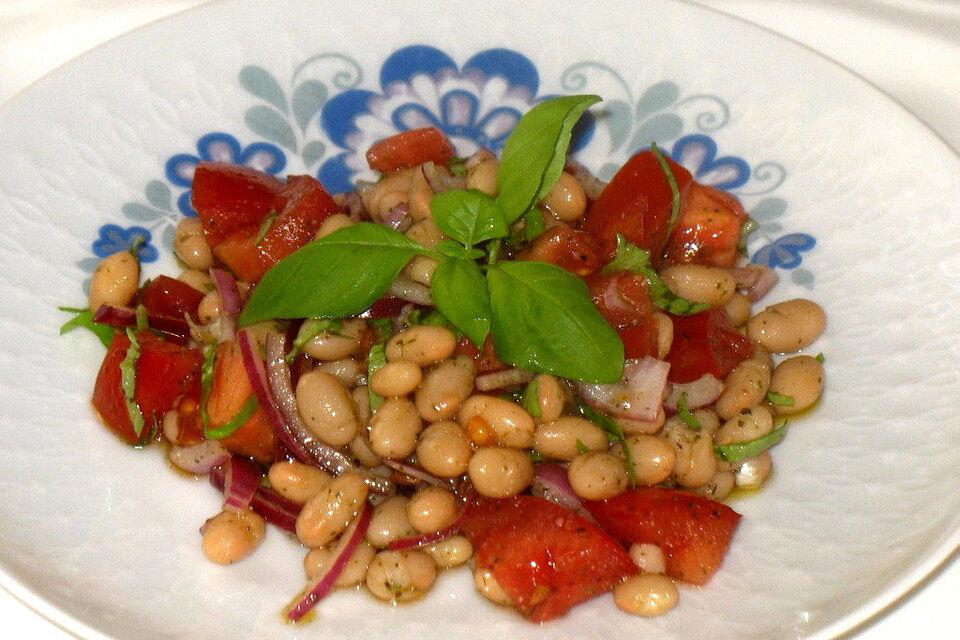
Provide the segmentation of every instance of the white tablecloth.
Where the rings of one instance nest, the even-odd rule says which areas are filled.
[[[956,149],[960,151],[960,3],[955,0],[799,0],[696,0],[699,4],[738,16],[785,35],[844,64],[879,87],[916,114]],[[0,0],[0,103],[8,99],[40,76],[108,39],[159,18],[211,0]],[[929,640],[955,640],[960,637],[960,612],[956,603],[960,593],[960,560],[955,559],[883,615],[850,634],[849,640],[901,640],[908,637]],[[63,640],[73,637],[23,606],[6,592],[0,589],[0,617],[4,639]]]

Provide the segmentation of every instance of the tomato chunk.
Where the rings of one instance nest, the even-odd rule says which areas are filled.
[[[541,622],[563,615],[573,606],[608,591],[624,577],[636,573],[637,568],[621,544],[581,516],[552,502],[533,496],[523,495],[508,499],[493,499],[476,496],[465,507],[461,520],[461,528],[476,549],[477,566],[491,572],[518,609],[531,620]]]
[[[429,127],[405,131],[380,141],[368,150],[366,156],[369,166],[376,171],[388,172],[417,166],[429,161],[442,165],[455,156],[455,149],[445,134],[435,127]]]
[[[655,308],[651,298],[649,285],[645,277],[631,272],[616,272],[612,274],[591,276],[586,279],[592,299],[603,317],[614,327],[624,344],[626,358],[658,357],[658,325],[653,315]]]
[[[667,239],[673,199],[672,192],[664,170],[652,151],[643,151],[630,158],[614,177],[587,211],[582,228],[595,237],[599,245],[599,256],[606,263],[615,255],[617,243],[616,236],[622,233],[629,241],[651,252],[651,264],[658,267]],[[686,169],[667,158],[668,163],[675,177],[682,201],[692,182],[692,176]]]
[[[199,322],[198,309],[205,294],[182,282],[168,276],[162,275],[147,282],[142,288],[140,294],[140,302],[147,310],[149,314],[183,320],[186,314],[195,322]]]
[[[192,203],[201,220],[208,243],[213,247],[240,229],[252,226],[258,226],[263,219],[272,212],[279,212],[286,202],[281,194],[282,182],[269,174],[247,167],[221,163],[201,162],[194,173],[192,189]]]
[[[697,314],[686,316],[672,316],[674,335],[670,351],[665,359],[671,365],[668,378],[670,382],[679,383],[691,382],[707,374],[723,379],[742,361],[752,356],[754,351],[750,341],[735,330],[726,313],[722,308],[714,308]]]
[[[507,365],[500,360],[495,351],[492,336],[488,335],[484,343],[482,351],[479,351],[469,338],[464,335],[458,342],[455,351],[456,355],[464,355],[473,358],[477,375],[499,371],[506,369]]]
[[[532,260],[546,262],[556,265],[580,277],[585,277],[593,273],[601,266],[592,237],[582,232],[561,225],[551,228],[538,236],[517,256],[517,260]]]
[[[239,345],[234,339],[218,345],[214,368],[213,381],[207,405],[210,429],[217,429],[231,421],[253,395],[253,390],[244,366]],[[276,436],[262,407],[258,407],[251,417],[232,434],[220,441],[224,447],[232,453],[252,457],[263,462],[270,462],[276,458],[278,446]]]
[[[702,585],[706,583],[720,566],[741,516],[727,505],[702,496],[684,492],[656,487],[640,487],[604,501],[588,501],[583,504],[603,529],[624,542],[644,544],[657,544],[664,552],[667,575],[681,581]]]
[[[747,218],[747,214],[736,197],[719,189],[694,183],[691,187],[681,209],[675,228],[667,245],[665,259],[672,263],[694,263],[720,267],[731,267],[736,263],[739,253],[738,247],[741,227]]]
[[[95,384],[92,403],[105,425],[123,440],[131,444],[142,444],[150,439],[154,427],[166,411],[175,408],[179,397],[198,393],[200,370],[202,356],[199,350],[187,348],[162,339],[147,330],[137,334],[140,352],[136,368],[137,375],[134,397],[145,419],[145,425],[139,437],[135,432],[127,408],[121,381],[122,375],[120,367],[128,352],[130,341],[125,333],[116,333],[102,363]]]

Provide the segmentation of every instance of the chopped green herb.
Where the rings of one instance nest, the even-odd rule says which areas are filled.
[[[494,239],[487,244],[488,253],[488,257],[487,261],[488,265],[492,265],[496,263],[499,257],[502,244],[501,239]]]
[[[542,417],[542,412],[539,400],[538,380],[534,379],[524,389],[520,398],[520,403],[533,417],[538,418]]]
[[[785,406],[791,406],[795,405],[795,400],[793,397],[780,394],[773,392],[768,392],[766,395],[766,401],[772,405]]]
[[[691,430],[699,431],[703,428],[694,414],[690,410],[688,404],[688,400],[686,392],[682,392],[678,400],[678,416]]]
[[[545,228],[545,224],[543,212],[539,207],[532,207],[524,216],[524,236],[526,241],[531,241],[544,232]]]
[[[135,310],[136,314],[136,326],[138,331],[149,330],[148,311],[144,305],[138,305]]]
[[[342,320],[329,318],[318,318],[316,319],[309,319],[304,322],[304,326],[298,334],[294,341],[293,348],[285,357],[286,362],[290,364],[298,357],[308,343],[321,333],[325,332],[337,332],[341,329],[343,324]]]
[[[786,432],[786,422],[783,425],[766,435],[750,441],[725,445],[716,445],[714,448],[717,457],[727,462],[736,463],[755,457],[767,450],[782,440]]]
[[[738,241],[738,249],[740,252],[745,254],[747,250],[748,235],[760,227],[753,219],[748,217],[741,226]]]
[[[543,455],[532,449],[528,451],[528,453],[530,458],[532,462],[540,462],[546,459]]]
[[[63,335],[81,327],[87,329],[96,335],[103,345],[108,348],[117,332],[114,328],[93,320],[94,314],[91,310],[84,308],[58,307],[58,310],[76,314],[76,315],[61,326],[59,333]]]
[[[656,306],[674,315],[692,315],[708,309],[709,305],[701,303],[694,303],[678,296],[671,291],[662,280],[650,263],[650,254],[648,250],[639,248],[628,240],[621,234],[617,234],[617,251],[613,260],[603,269],[603,273],[611,273],[617,271],[630,271],[646,277],[649,284],[652,298]]]
[[[139,263],[139,249],[142,245],[146,244],[146,239],[142,235],[138,235],[133,241],[129,249],[129,251],[136,261],[137,260]]]
[[[447,168],[453,176],[462,177],[466,177],[467,173],[464,165],[469,158],[463,157],[454,157],[447,161]]]
[[[637,486],[637,479],[636,470],[632,456],[631,450],[627,442],[626,436],[622,428],[607,416],[595,410],[578,398],[577,401],[578,409],[582,417],[595,424],[603,430],[611,442],[620,442],[625,456],[625,465],[632,488]]]
[[[255,246],[259,247],[276,220],[278,216],[277,211],[271,211],[264,219],[258,231],[258,233],[255,239]]]
[[[204,432],[205,436],[209,439],[219,440],[230,436],[248,421],[260,405],[255,395],[251,395],[241,409],[224,425],[216,429],[211,429],[205,428]]]
[[[371,318],[367,320],[368,324],[377,331],[377,342],[386,342],[391,336],[393,329],[393,324],[391,318]]]
[[[671,190],[672,197],[670,221],[669,222],[667,236],[669,238],[673,230],[680,211],[681,199],[678,185],[674,173],[667,160],[654,141],[651,147],[652,151],[664,172]]]
[[[578,438],[576,441],[576,449],[579,454],[583,454],[588,453],[592,450],[588,447]]]
[[[819,363],[823,364],[825,361],[825,357],[823,353],[821,352],[820,354],[819,352],[815,358]]]
[[[125,403],[135,434],[140,438],[145,424],[144,416],[135,398],[137,374],[136,368],[140,353],[140,345],[132,328],[127,328],[126,333],[130,341],[130,345],[124,358],[120,365],[121,375],[121,384],[124,394]]]
[[[383,397],[373,392],[369,383],[374,373],[386,364],[385,347],[385,343],[379,343],[371,347],[368,357],[367,364],[368,397],[371,411],[375,411],[384,401]]]
[[[204,350],[204,358],[201,369],[201,398],[199,408],[202,424],[205,431],[209,425],[209,416],[207,410],[207,404],[212,388],[215,366],[215,360],[217,349],[215,345],[207,345]]]

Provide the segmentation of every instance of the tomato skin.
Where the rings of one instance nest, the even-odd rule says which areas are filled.
[[[651,316],[633,325],[616,329],[616,331],[624,345],[625,358],[630,359],[641,359],[648,356],[655,359],[659,357],[659,326],[656,320]]]
[[[141,288],[139,301],[147,310],[149,314],[169,317],[182,320],[186,314],[195,322],[199,322],[198,313],[198,308],[204,297],[203,293],[180,281],[167,276],[162,275],[149,281]]]
[[[146,421],[140,437],[135,433],[126,406],[125,398],[121,383],[121,364],[126,356],[131,342],[125,333],[116,333],[101,365],[94,388],[92,403],[105,425],[128,444],[142,444],[150,439],[154,426],[168,410],[175,408],[180,396],[198,394],[202,355],[198,349],[190,349],[165,340],[148,331],[142,331],[136,335],[141,350],[137,363],[137,378],[134,397]]]
[[[532,621],[542,622],[561,616],[573,606],[608,591],[624,577],[637,573],[638,569],[621,544],[583,517],[564,507],[535,496],[523,495],[508,499],[494,499],[475,496],[468,502],[461,516],[461,529],[475,547],[477,566],[490,571],[518,609]]]
[[[715,188],[694,183],[688,192],[665,252],[665,260],[669,263],[693,263],[721,267],[733,267],[739,255],[738,247],[741,227],[747,218],[746,212],[735,196]]]
[[[751,341],[735,330],[726,313],[722,308],[713,308],[697,314],[686,316],[672,316],[674,336],[670,351],[664,359],[671,364],[668,379],[672,383],[690,383],[708,373],[723,380],[737,364],[753,355],[754,350]]]
[[[259,247],[270,267],[309,242],[313,240],[322,223],[331,215],[339,211],[338,205],[317,179],[308,175],[289,176],[281,192],[286,201],[284,208],[262,240]]]
[[[273,176],[248,167],[223,163],[201,162],[195,171],[192,188],[192,203],[201,220],[208,243],[213,247],[238,230],[246,227],[257,226],[271,211],[280,212],[286,202],[281,194],[282,182]]]
[[[207,403],[207,410],[209,421],[209,428],[216,429],[226,425],[243,407],[253,395],[253,390],[244,365],[240,348],[236,340],[229,340],[218,345],[214,367],[213,381]],[[262,407],[258,407],[251,417],[232,434],[219,442],[231,453],[252,457],[262,462],[270,462],[277,458],[278,444],[276,436]]]
[[[652,151],[647,150],[634,155],[618,172],[587,211],[582,228],[595,238],[599,246],[599,256],[603,262],[608,262],[615,256],[618,232],[636,245],[650,251],[652,266],[657,267],[666,244],[673,199],[672,192],[665,173],[657,158]],[[692,176],[685,168],[666,158],[676,180],[682,201],[692,182]]]
[[[538,236],[517,256],[517,260],[529,260],[547,262],[558,266],[582,278],[588,276],[599,270],[600,264],[592,237],[584,233],[565,226],[560,225],[547,230]]]
[[[455,349],[455,355],[466,355],[474,360],[477,375],[505,370],[508,366],[500,360],[495,351],[492,336],[488,335],[484,343],[482,352],[478,350],[469,338],[464,335],[458,342]]]
[[[435,126],[405,131],[379,141],[367,151],[366,156],[369,166],[376,171],[388,172],[417,166],[429,161],[439,164],[444,164],[455,156],[455,149],[445,134]]]
[[[666,574],[674,579],[699,585],[705,584],[720,566],[742,516],[726,505],[700,495],[657,487],[639,487],[604,501],[587,501],[582,503],[603,529],[626,543],[657,544],[663,550],[666,562]]]
[[[633,359],[648,356],[656,358],[658,354],[658,325],[653,315],[656,309],[652,301],[648,281],[639,274],[624,271],[604,275],[596,274],[587,278],[587,284],[592,298],[600,313],[615,330],[623,341],[625,350],[625,357]]]

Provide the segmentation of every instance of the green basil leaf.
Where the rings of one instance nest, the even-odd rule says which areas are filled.
[[[434,195],[430,202],[430,208],[437,226],[443,233],[468,246],[491,239],[504,237],[510,232],[501,209],[493,198],[478,190],[451,190]]]
[[[578,454],[583,454],[588,453],[592,450],[584,444],[581,439],[576,439],[576,449]]]
[[[294,340],[292,349],[285,357],[286,364],[292,364],[294,360],[298,357],[307,343],[324,331],[337,332],[342,328],[342,320],[330,318],[314,318],[305,321],[298,334]]]
[[[205,431],[209,425],[209,417],[207,409],[208,400],[212,389],[215,367],[215,360],[217,349],[216,345],[207,345],[204,351],[204,358],[201,369],[201,397],[199,409],[202,424]]]
[[[491,310],[487,284],[478,265],[471,260],[447,259],[438,266],[432,277],[430,287],[434,303],[441,314],[455,326],[465,333],[476,346],[481,349],[491,325]]]
[[[452,258],[457,258],[467,260],[477,260],[485,255],[482,250],[475,248],[469,248],[452,239],[446,238],[439,241],[434,249],[444,256]]]
[[[531,241],[544,232],[545,228],[545,224],[543,212],[539,207],[532,207],[524,216],[524,235],[526,241]]]
[[[520,398],[520,403],[526,411],[536,418],[542,417],[542,411],[539,400],[538,379],[534,378],[524,389]]]
[[[583,280],[552,264],[533,261],[507,261],[492,265],[487,272],[492,314],[492,333],[497,353],[503,361],[520,368],[540,373],[549,373],[570,379],[598,383],[611,383],[620,381],[624,362],[624,347],[619,337],[599,313]]]
[[[230,436],[248,421],[259,406],[256,395],[251,395],[240,410],[224,425],[215,429],[204,429],[204,436],[209,439],[219,440]]]
[[[823,364],[825,361],[825,357],[823,353],[821,352],[820,354],[819,352],[815,358],[819,363]]]
[[[785,406],[791,406],[795,405],[795,400],[793,397],[772,392],[768,392],[766,395],[766,401],[772,405]]]
[[[786,432],[786,424],[785,424],[766,435],[756,439],[741,443],[736,443],[725,445],[716,445],[714,448],[717,457],[727,462],[736,463],[755,457],[767,450],[782,440]]]
[[[613,260],[604,267],[603,273],[611,273],[617,271],[630,271],[644,276],[649,283],[652,300],[657,307],[675,315],[692,315],[709,309],[710,305],[702,303],[695,303],[680,297],[670,291],[650,263],[650,252],[637,246],[626,239],[622,234],[617,234],[617,251]]]
[[[624,453],[626,470],[632,487],[636,487],[637,483],[636,469],[632,456],[632,451],[628,445],[626,435],[621,426],[604,414],[595,410],[577,397],[577,407],[582,417],[600,427],[605,433],[611,442],[619,442]]]
[[[126,355],[120,365],[121,377],[121,385],[124,395],[125,404],[135,433],[139,439],[145,425],[145,419],[135,397],[137,376],[137,365],[140,353],[140,346],[133,329],[127,328],[126,333],[130,341]]]
[[[60,335],[66,334],[78,328],[85,328],[94,333],[105,347],[109,348],[116,331],[113,327],[93,321],[94,312],[88,309],[67,307],[58,307],[58,310],[66,312],[75,313],[76,315],[61,326],[59,331]]]
[[[367,364],[368,397],[371,411],[374,411],[380,407],[384,401],[383,397],[375,393],[370,386],[369,382],[375,372],[384,366],[387,362],[385,354],[385,344],[383,342],[373,345],[368,353]]]
[[[672,169],[664,156],[654,141],[651,149],[666,176],[672,194],[671,213],[668,226],[667,239],[671,236],[674,227],[680,211],[681,202],[681,198],[677,181]]]
[[[417,253],[435,254],[396,231],[377,224],[362,222],[339,230],[298,250],[272,267],[261,280],[239,318],[240,326],[247,326],[275,318],[344,317],[362,313],[381,297],[409,260]]]
[[[573,128],[587,108],[602,99],[595,95],[575,95],[550,99],[537,105],[521,118],[506,142],[502,155],[498,177],[498,203],[503,211],[508,224],[515,222],[546,195],[556,182],[562,172]]]
[[[700,431],[702,427],[695,415],[689,410],[688,399],[686,392],[682,392],[678,400],[678,416],[686,425],[690,429],[696,431]]]

